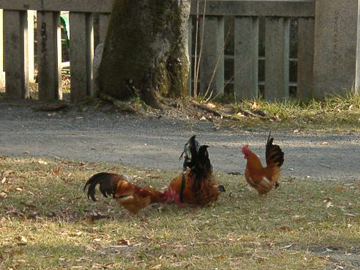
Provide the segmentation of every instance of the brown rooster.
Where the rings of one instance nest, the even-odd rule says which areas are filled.
[[[263,167],[260,160],[258,156],[249,149],[248,145],[242,146],[242,152],[247,162],[245,170],[245,178],[249,185],[254,188],[258,191],[259,195],[266,194],[274,187],[277,188],[279,185],[278,181],[280,174],[280,168],[284,161],[284,153],[278,145],[273,145],[273,138],[270,138],[271,134],[270,132],[267,142],[266,147],[266,162],[267,166]]]
[[[150,187],[140,187],[133,184],[129,182],[127,177],[123,175],[114,174],[110,173],[99,173],[92,176],[86,183],[84,187],[85,192],[88,187],[87,195],[89,199],[90,198],[94,201],[96,201],[95,194],[95,188],[99,183],[99,188],[104,197],[111,196],[118,201],[118,203],[133,214],[137,214],[140,210],[153,203],[166,202],[166,196],[162,193]]]
[[[209,155],[207,150],[208,146],[206,145],[200,145],[196,140],[194,134],[185,145],[181,158],[184,154],[183,172],[178,176],[172,180],[168,188],[164,193],[169,199],[181,206],[185,203],[203,206],[210,203],[216,202],[220,193],[226,191],[222,185],[217,185],[212,174],[212,166],[210,162]]]

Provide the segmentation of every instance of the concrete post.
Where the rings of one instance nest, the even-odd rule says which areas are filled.
[[[61,60],[61,45],[60,12],[47,12],[43,11],[38,13],[37,29],[38,49],[38,72],[39,94],[39,100],[55,100],[62,99]]]
[[[218,96],[223,94],[224,86],[224,18],[215,16],[206,16],[204,23],[204,41],[202,51],[200,66],[200,82],[201,94],[210,94],[211,92],[213,97]],[[206,93],[208,89],[208,93]]]
[[[358,5],[358,0],[316,0],[315,38],[314,43],[315,44],[314,65],[314,93],[316,98],[321,99],[330,94],[343,95],[354,86],[355,80],[356,56]]]
[[[255,17],[235,17],[235,46],[234,63],[235,95],[237,100],[246,99],[253,99],[258,97],[258,58],[259,30],[259,19]]]
[[[3,50],[3,30],[3,10],[0,9],[0,88],[5,88],[5,76],[4,67],[3,62],[4,64],[4,60],[3,55],[4,57]]]
[[[265,41],[265,99],[271,101],[282,101],[289,97],[289,65],[290,35],[290,24],[288,18],[268,17],[266,18]]]
[[[29,97],[28,78],[28,74],[27,70],[28,66],[28,51],[24,48],[27,48],[27,11],[20,11],[4,10],[4,25],[6,26],[4,30],[4,51],[6,52],[4,56],[4,64],[6,72],[6,96],[13,98],[17,98],[21,99]]]
[[[94,46],[93,18],[91,13],[82,13],[70,12],[71,37],[70,44],[70,63],[71,85],[71,101],[79,101],[85,98],[93,95],[93,68]]]

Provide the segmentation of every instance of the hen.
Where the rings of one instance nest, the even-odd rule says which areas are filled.
[[[279,185],[278,181],[280,174],[280,168],[284,161],[284,153],[278,145],[273,144],[273,138],[271,138],[271,132],[267,140],[266,149],[266,162],[267,166],[263,167],[261,162],[258,156],[249,149],[248,145],[242,146],[242,152],[247,162],[245,170],[245,178],[249,185],[256,189],[258,191],[259,195],[266,194],[275,186],[276,189]]]
[[[184,146],[184,150],[180,158],[184,155],[183,171],[180,175],[173,179],[164,194],[179,205],[183,205],[184,203],[200,205],[201,206],[217,201],[220,192],[225,192],[223,185],[217,185],[212,174],[212,166],[210,162],[209,155],[207,150],[208,146],[206,145],[201,145],[195,140],[196,135],[193,135]]]
[[[134,215],[138,213],[140,210],[153,203],[166,202],[166,196],[162,193],[150,187],[140,187],[133,184],[128,181],[128,177],[121,175],[109,173],[99,173],[92,176],[86,183],[84,187],[85,192],[87,188],[87,196],[96,202],[95,193],[95,188],[99,183],[99,188],[104,197],[111,196],[118,201],[118,203]]]

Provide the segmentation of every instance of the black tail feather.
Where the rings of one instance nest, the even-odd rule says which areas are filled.
[[[271,132],[270,132],[267,140],[266,149],[266,161],[268,165],[270,161],[276,163],[278,167],[281,167],[284,161],[284,154],[279,145],[277,145],[273,144],[274,138],[271,138]]]
[[[88,187],[87,196],[87,197],[93,199],[91,200],[96,201],[95,194],[95,189],[98,184],[100,185],[100,191],[103,195],[103,196],[107,198],[109,194],[113,196],[116,189],[116,185],[117,181],[114,181],[114,176],[118,176],[115,174],[106,173],[102,172],[104,173],[99,173],[92,176],[86,183],[84,187],[84,193]]]

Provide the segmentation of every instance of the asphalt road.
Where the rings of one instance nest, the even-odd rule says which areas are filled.
[[[107,114],[97,111],[82,112],[75,109],[61,113],[36,112],[29,106],[0,100],[0,155],[17,156],[31,155],[38,157],[57,157],[87,161],[110,162],[125,165],[167,169],[181,169],[181,162],[179,156],[185,143],[192,134],[197,134],[197,138],[200,143],[209,145],[209,153],[215,171],[234,172],[243,173],[245,164],[241,151],[241,147],[246,144],[264,160],[265,146],[268,130],[258,132],[240,131],[225,129],[215,130],[211,122],[166,118],[142,118],[117,114]],[[308,132],[278,131],[273,129],[272,133],[276,144],[280,145],[285,154],[285,162],[283,166],[283,174],[296,177],[329,180],[333,179],[346,181],[360,180],[360,134],[352,132],[334,133]]]

